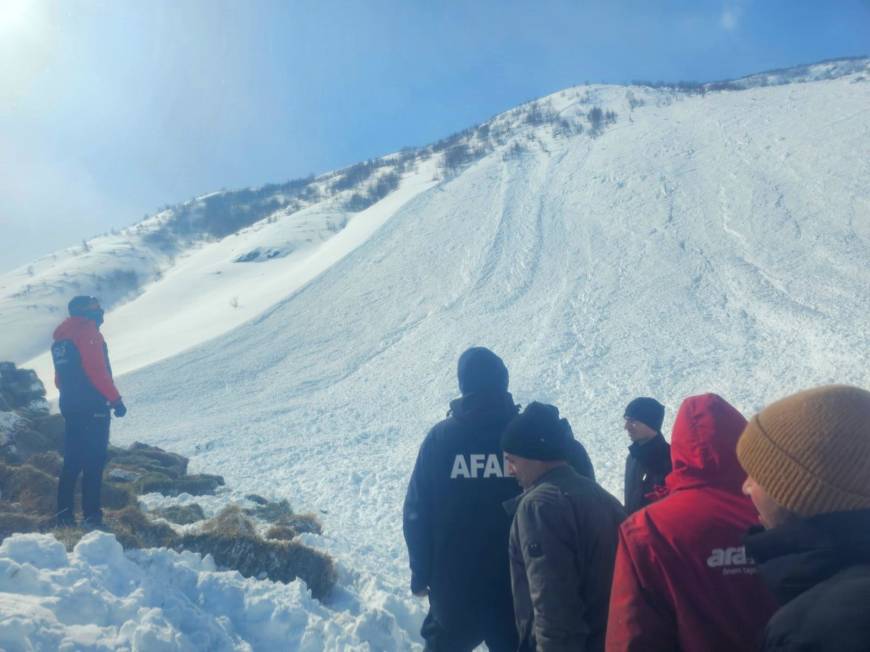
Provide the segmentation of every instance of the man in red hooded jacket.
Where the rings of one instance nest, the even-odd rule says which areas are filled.
[[[58,525],[75,526],[73,501],[74,491],[78,476],[82,474],[82,507],[85,527],[98,527],[102,525],[102,516],[100,496],[103,469],[106,463],[110,421],[110,407],[116,416],[123,417],[126,413],[126,408],[113,381],[107,346],[99,329],[103,321],[103,311],[97,299],[87,296],[77,296],[71,300],[68,307],[70,316],[54,331],[54,342],[51,350],[55,371],[55,383],[60,392],[59,406],[65,421],[64,446],[64,462],[58,485]]]
[[[740,492],[745,476],[736,457],[736,444],[747,422],[737,410],[714,393],[687,398],[678,412],[671,439],[673,470],[666,480],[667,496],[632,515],[622,524],[612,587],[606,641],[607,652],[739,652],[757,649],[761,633],[776,606],[741,542],[747,530],[758,522],[751,502]]]

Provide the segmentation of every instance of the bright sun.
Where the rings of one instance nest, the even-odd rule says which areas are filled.
[[[34,26],[34,21],[38,14],[40,9],[38,0],[0,0],[0,38],[10,38],[22,32],[30,31]]]

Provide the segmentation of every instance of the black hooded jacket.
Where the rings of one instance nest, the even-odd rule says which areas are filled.
[[[520,488],[515,479],[507,475],[500,443],[502,432],[519,411],[508,392],[480,392],[451,401],[449,417],[433,427],[421,445],[404,503],[403,526],[411,570],[411,588],[415,593],[428,587],[432,612],[442,626],[449,630],[462,630],[477,618],[481,606],[503,603],[510,614],[512,608],[508,548],[511,519],[501,506],[504,502],[520,494]],[[572,436],[570,464],[582,475],[594,480],[594,471],[584,448]]]
[[[648,505],[651,501],[646,498],[647,494],[653,491],[656,486],[663,486],[665,477],[671,472],[672,468],[670,446],[660,432],[653,438],[645,442],[634,442],[629,447],[629,453],[626,460],[625,479],[625,512],[630,514]]]
[[[501,507],[503,502],[519,494],[520,490],[515,480],[507,475],[500,445],[502,431],[519,410],[508,392],[482,392],[451,401],[450,417],[433,427],[421,445],[404,503],[403,524],[412,573],[411,588],[415,593],[429,586],[431,612],[447,630],[461,630],[476,618],[480,606],[491,601],[510,601],[510,583],[507,544],[511,520]]]
[[[781,606],[768,623],[764,634],[763,651],[800,652],[867,652],[870,648],[870,510],[848,512],[836,512],[793,521],[770,530],[753,531],[746,538],[746,550],[756,561],[762,576]]]

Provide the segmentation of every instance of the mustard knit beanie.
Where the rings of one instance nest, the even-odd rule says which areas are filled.
[[[781,506],[803,517],[830,512],[870,509],[870,392],[856,387],[833,385],[803,391],[771,404],[751,419],[738,442],[737,456],[745,471]]]

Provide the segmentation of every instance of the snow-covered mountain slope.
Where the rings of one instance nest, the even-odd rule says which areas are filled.
[[[399,514],[404,489],[420,439],[456,393],[454,370],[457,355],[468,345],[487,344],[506,358],[516,399],[556,402],[588,445],[604,485],[619,496],[625,441],[621,428],[621,407],[636,394],[654,395],[667,404],[669,421],[684,395],[717,391],[746,412],[797,388],[833,381],[870,385],[864,353],[870,344],[870,199],[866,179],[870,177],[870,84],[845,79],[695,97],[661,107],[646,105],[624,115],[598,138],[537,136],[517,150],[494,151],[451,179],[414,196],[362,245],[263,315],[224,336],[118,381],[131,406],[130,417],[115,428],[118,440],[146,439],[193,456],[197,467],[218,469],[242,489],[290,494],[292,503],[325,510],[326,546],[351,570],[348,591],[391,603],[389,614],[421,613],[408,592]]]
[[[320,246],[356,220],[377,226],[417,192],[460,171],[470,163],[495,152],[516,154],[542,135],[560,138],[595,137],[643,105],[666,106],[700,94],[845,78],[857,84],[870,77],[870,58],[851,58],[766,72],[731,81],[696,84],[659,84],[633,87],[581,86],[533,101],[429,146],[414,148],[327,174],[249,189],[214,192],[164,210],[132,227],[86,241],[76,247],[54,253],[0,277],[0,358],[36,366],[41,373],[48,370],[46,358],[30,361],[48,348],[51,331],[64,313],[67,299],[74,294],[97,294],[109,310],[126,306],[116,320],[115,354],[117,371],[122,374],[179,352],[228,331],[255,316],[311,278],[366,237],[373,229],[358,225],[321,255]],[[153,324],[137,316],[152,309],[163,318],[161,347],[146,344],[154,339]]]
[[[288,497],[294,506],[321,511],[326,535],[305,540],[332,553],[340,562],[341,590],[328,606],[334,617],[311,613],[306,625],[313,633],[339,622],[345,637],[327,649],[410,649],[425,606],[410,596],[401,528],[401,501],[418,446],[428,427],[442,418],[456,390],[455,360],[467,345],[487,345],[503,356],[511,372],[511,387],[517,401],[543,400],[557,404],[588,448],[602,483],[619,497],[626,442],[621,416],[626,401],[639,394],[656,396],[668,406],[667,427],[684,396],[714,390],[747,413],[795,389],[832,381],[869,386],[870,242],[870,80],[864,69],[826,80],[694,95],[641,87],[581,87],[556,94],[471,130],[437,150],[438,170],[408,171],[397,191],[368,209],[376,222],[327,260],[319,258],[339,233],[311,253],[319,271],[276,267],[293,256],[256,263],[266,276],[240,279],[232,292],[242,306],[255,285],[287,274],[287,292],[264,312],[222,335],[117,379],[131,412],[114,425],[113,437],[121,443],[140,439],[190,455],[195,468],[221,472],[238,491]],[[168,311],[147,296],[157,291],[193,297],[206,293],[208,259],[190,264],[197,277],[181,266],[222,245],[214,264],[228,265],[236,251],[221,240],[179,259],[176,281],[169,272],[137,299],[107,315],[106,334],[117,357],[142,346],[139,360],[163,358],[166,345],[204,305],[161,332],[161,322],[184,308],[180,297]],[[618,115],[590,136],[595,106]],[[153,329],[159,336],[129,335],[124,329]],[[235,308],[205,321],[225,319]],[[281,294],[277,288],[259,307]]]
[[[396,207],[432,180],[433,163],[417,162],[413,170],[406,169],[411,157],[392,156],[325,175],[252,190],[213,193],[164,210],[132,227],[82,242],[80,246],[49,255],[0,277],[0,359],[27,360],[46,350],[53,328],[66,313],[66,302],[75,294],[95,294],[113,314],[125,337],[117,354],[119,374],[173,354],[232,329],[267,308],[309,278],[301,269],[317,273],[378,225]],[[137,312],[161,317],[164,347],[142,354],[141,338],[154,338],[154,324],[124,318],[133,303]],[[339,242],[321,250],[322,245],[340,233]],[[45,359],[36,366],[44,372]]]

